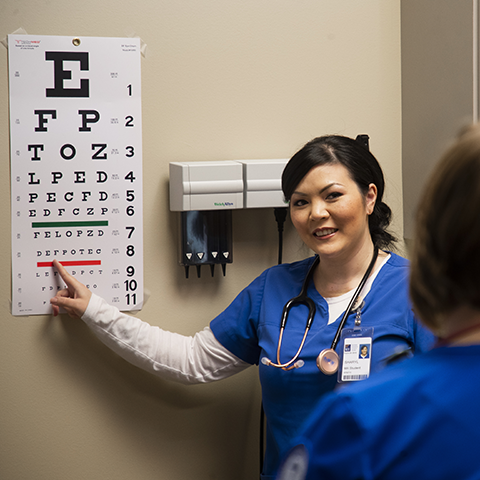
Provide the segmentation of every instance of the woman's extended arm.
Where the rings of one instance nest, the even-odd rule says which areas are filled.
[[[60,307],[64,307],[70,316],[82,318],[103,343],[132,364],[166,379],[174,380],[185,384],[204,383],[225,378],[241,371],[250,366],[230,352],[217,341],[209,327],[190,337],[166,331],[121,312],[98,296],[93,294],[82,284],[68,274],[62,265],[55,261],[54,265],[67,285],[67,289],[61,291],[51,301],[56,316]]]

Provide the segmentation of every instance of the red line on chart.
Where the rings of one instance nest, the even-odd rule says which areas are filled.
[[[65,266],[65,267],[70,266],[68,267],[75,266],[90,266],[101,265],[101,261],[99,260],[87,260],[83,261],[64,261],[58,262]],[[37,267],[51,267],[53,266],[53,262],[37,262]]]

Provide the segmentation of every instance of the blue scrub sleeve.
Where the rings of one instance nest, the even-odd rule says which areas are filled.
[[[258,365],[260,354],[259,342],[257,333],[259,314],[264,294],[266,277],[266,272],[264,272],[247,287],[241,291],[232,303],[219,315],[210,323],[210,327],[214,335],[219,342],[232,353],[247,363]]]

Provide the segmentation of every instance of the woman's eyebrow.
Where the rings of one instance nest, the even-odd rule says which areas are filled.
[[[337,182],[331,182],[331,183],[324,186],[319,192],[320,193],[322,193],[327,190],[333,186],[343,186],[341,183]],[[307,194],[300,191],[294,191],[292,195],[295,194],[302,196],[308,195]]]

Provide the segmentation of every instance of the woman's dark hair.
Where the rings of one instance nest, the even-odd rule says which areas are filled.
[[[317,137],[309,142],[290,159],[282,174],[282,188],[286,201],[289,202],[293,193],[298,185],[311,169],[320,165],[339,163],[345,167],[361,192],[366,195],[370,184],[375,184],[377,191],[377,197],[374,209],[369,218],[369,228],[373,243],[379,248],[392,247],[397,239],[386,230],[391,220],[391,209],[382,201],[385,185],[383,173],[378,161],[363,143],[348,137],[337,135]]]

